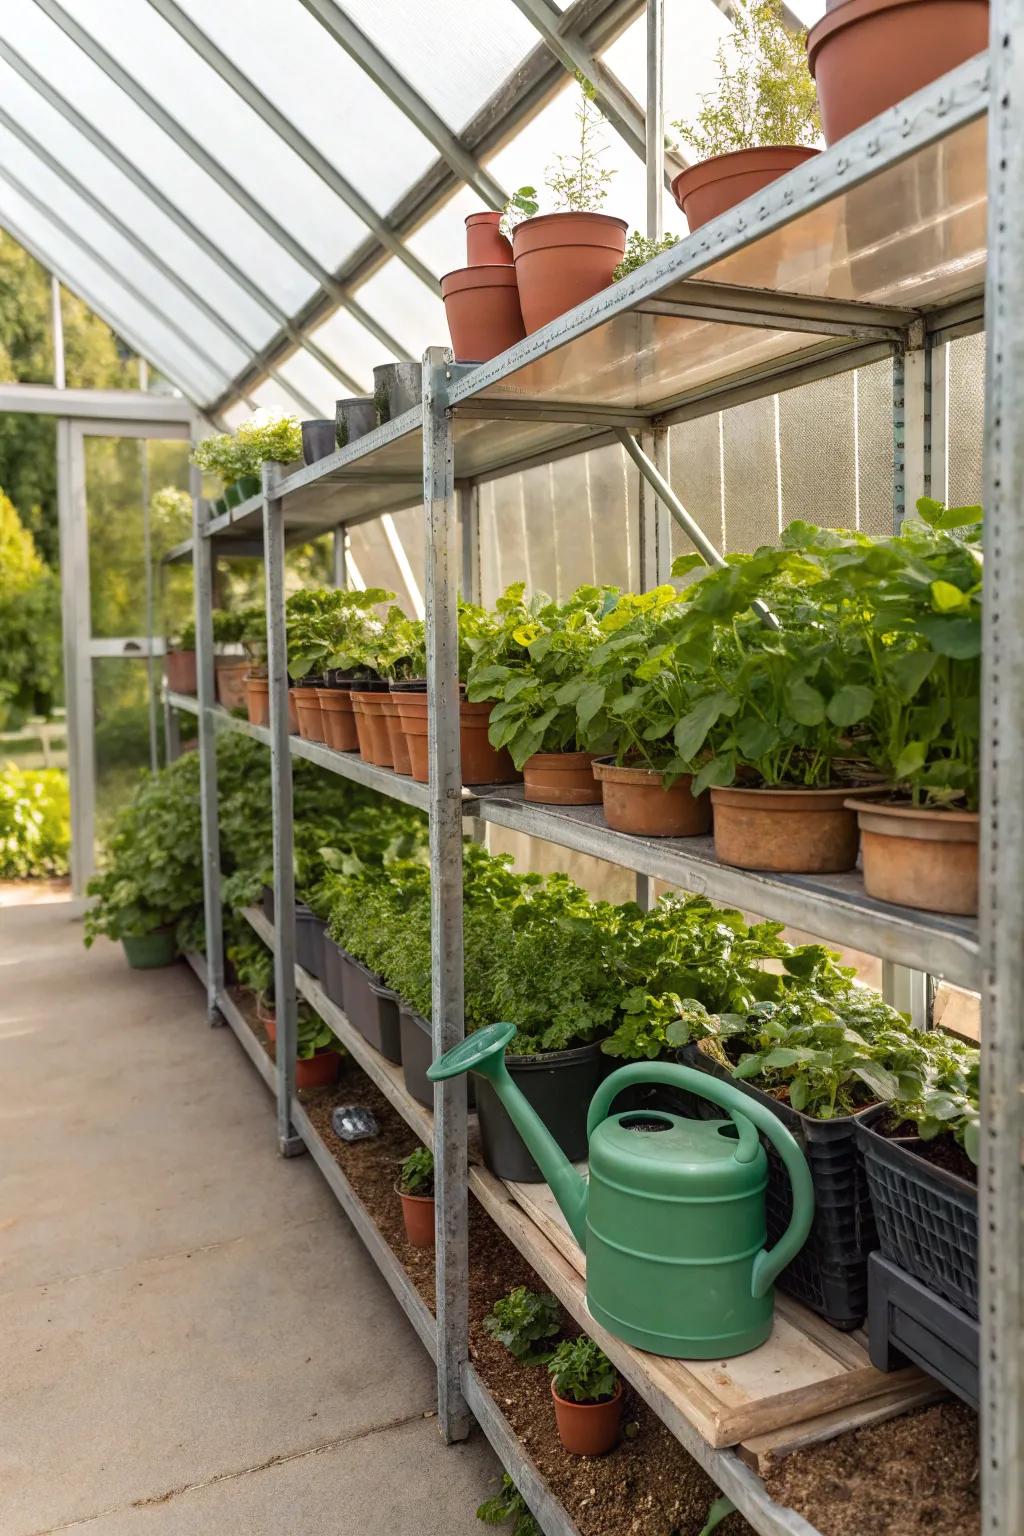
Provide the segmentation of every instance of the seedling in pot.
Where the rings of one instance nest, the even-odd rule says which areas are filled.
[[[431,1151],[425,1147],[418,1147],[402,1162],[397,1189],[400,1195],[407,1238],[412,1246],[429,1247],[434,1245],[434,1161]]]
[[[555,1348],[549,1344],[561,1331],[561,1310],[555,1297],[549,1293],[535,1293],[519,1285],[505,1297],[496,1301],[484,1320],[485,1329],[491,1336],[504,1345],[522,1365],[547,1364],[552,1358]]]
[[[402,1194],[421,1197],[434,1197],[434,1159],[429,1149],[425,1147],[418,1147],[404,1159],[401,1165],[399,1180],[399,1189]]]
[[[612,1363],[596,1343],[584,1334],[575,1339],[563,1341],[554,1352],[547,1366],[552,1378],[552,1393],[559,1436],[564,1448],[574,1454],[593,1456],[605,1454],[612,1449],[618,1440],[622,1405],[622,1388]]]

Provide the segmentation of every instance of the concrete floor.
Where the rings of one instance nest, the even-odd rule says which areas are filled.
[[[482,1533],[474,1509],[493,1489],[500,1469],[481,1437],[447,1449],[436,1431],[433,1369],[418,1340],[310,1160],[277,1157],[270,1099],[229,1030],[206,1027],[202,991],[185,964],[145,974],[129,971],[118,947],[103,943],[87,954],[65,902],[0,907],[0,1282],[0,1529],[4,1536],[35,1536],[84,1526],[92,1536],[459,1536]]]

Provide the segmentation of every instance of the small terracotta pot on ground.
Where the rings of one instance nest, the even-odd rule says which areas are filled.
[[[844,802],[857,815],[861,837],[864,886],[867,895],[893,904],[956,915],[975,915],[978,910],[978,867],[979,817],[977,812],[920,808],[853,797]]]
[[[382,692],[353,688],[351,695],[354,710],[360,755],[367,762],[380,766],[394,767],[387,718],[378,706],[382,701]]]
[[[527,759],[523,769],[525,799],[529,802],[558,805],[588,805],[602,803],[602,788],[592,773],[597,754],[569,751],[556,753],[538,753]]]
[[[500,230],[501,212],[488,210],[469,215],[466,219],[467,265],[474,266],[501,264],[511,266],[513,262],[512,244]]]
[[[298,1091],[330,1086],[337,1081],[340,1069],[341,1059],[337,1051],[330,1049],[317,1052],[311,1057],[296,1060],[295,1069],[295,1086]]]
[[[825,15],[810,29],[807,42],[809,70],[815,79],[824,137],[830,145],[988,46],[989,0],[845,0],[829,7]]]
[[[623,220],[599,213],[562,212],[530,218],[517,226],[513,235],[514,260],[523,319],[528,335],[611,284],[613,270],[623,258],[627,225]]]
[[[325,741],[323,715],[317,685],[307,683],[290,688],[290,696],[295,705],[297,717],[299,735],[304,739],[321,743]]]
[[[321,709],[324,738],[328,746],[337,751],[348,752],[358,751],[358,740],[350,688],[335,686],[316,689]]]
[[[587,1456],[599,1456],[609,1453],[618,1442],[622,1409],[622,1383],[617,1381],[614,1395],[605,1402],[581,1403],[561,1398],[556,1391],[553,1382],[551,1388],[558,1434],[564,1449],[573,1454]]]
[[[686,217],[691,232],[758,192],[773,181],[818,153],[816,149],[796,146],[770,146],[744,149],[716,156],[685,169],[672,182],[673,196]]]
[[[692,775],[683,775],[668,789],[663,787],[661,772],[641,767],[617,766],[610,760],[598,760],[593,763],[593,775],[601,787],[605,819],[610,828],[639,836],[666,837],[686,837],[706,835],[711,825],[711,808],[707,792],[695,798],[691,793]]]
[[[388,693],[379,694],[377,708],[385,723],[394,771],[403,776],[410,776],[412,771],[409,748],[395,695]]]
[[[403,1217],[408,1241],[414,1247],[427,1248],[435,1246],[435,1201],[433,1196],[422,1196],[406,1194],[395,1186],[401,1200]]]
[[[526,333],[521,312],[515,268],[509,265],[493,264],[457,269],[441,278],[441,290],[455,358],[460,361],[479,362],[491,359],[523,339]]]
[[[845,805],[850,788],[807,789],[727,787],[710,790],[714,821],[715,854],[721,862],[735,867],[782,873],[834,873],[852,869],[857,861],[858,834],[855,816]]]
[[[215,689],[217,700],[224,708],[230,711],[244,706],[246,702],[246,685],[245,680],[251,664],[247,659],[230,656],[215,658]]]
[[[197,675],[196,652],[192,650],[169,650],[165,657],[165,674],[169,691],[184,694],[195,695],[197,691]]]
[[[246,704],[250,723],[261,726],[269,725],[269,680],[266,675],[256,672],[248,672],[245,678]]]
[[[490,745],[487,734],[493,703],[488,701],[473,703],[463,699],[460,703],[460,750],[462,782],[466,785],[517,783],[519,778],[507,749],[496,749]],[[424,784],[429,781],[428,748],[428,707],[426,691],[396,689],[394,696],[409,751],[412,778]]]

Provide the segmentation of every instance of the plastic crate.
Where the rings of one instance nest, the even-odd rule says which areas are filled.
[[[885,1373],[914,1363],[975,1409],[979,1407],[979,1325],[978,1321],[954,1306],[878,1252],[869,1259],[869,1352],[872,1364]]]
[[[855,1127],[862,1116],[847,1116],[825,1121],[806,1116],[731,1074],[693,1043],[679,1052],[680,1061],[729,1083],[770,1110],[789,1130],[807,1157],[815,1194],[815,1214],[808,1240],[792,1263],[781,1273],[776,1284],[838,1328],[847,1332],[860,1326],[867,1313],[867,1258],[878,1245],[867,1181],[855,1139]],[[788,1226],[792,1212],[792,1190],[783,1162],[771,1144],[762,1136],[769,1166],[766,1206],[768,1242],[774,1245]],[[723,1111],[708,1100],[696,1100],[699,1117],[721,1118]]]
[[[953,1173],[931,1164],[906,1146],[883,1136],[874,1127],[884,1110],[875,1109],[860,1121],[857,1135],[866,1170],[880,1246],[885,1257],[972,1318],[978,1318],[978,1204],[976,1187]]]

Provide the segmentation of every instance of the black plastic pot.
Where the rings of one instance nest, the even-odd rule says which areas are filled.
[[[412,1097],[423,1106],[432,1110],[434,1106],[434,1086],[425,1075],[433,1058],[432,1035],[430,1023],[399,999],[401,1043],[401,1058],[406,1088]],[[464,1078],[468,1091],[467,1107],[472,1110],[476,1105],[475,1086],[476,1079],[468,1075]]]
[[[354,442],[375,428],[376,424],[376,411],[373,396],[356,396],[336,401],[335,435],[337,445],[340,449]]]
[[[864,1162],[880,1247],[884,1256],[969,1317],[978,1318],[978,1198],[976,1185],[917,1156],[912,1142],[900,1142],[884,1137],[875,1127],[886,1111],[881,1105],[860,1118],[856,1136]]]
[[[586,1123],[590,1102],[607,1071],[607,1062],[598,1043],[536,1056],[506,1055],[508,1073],[571,1162],[578,1162],[588,1155]],[[477,1082],[477,1107],[482,1154],[487,1168],[501,1179],[524,1183],[542,1183],[546,1181],[489,1082],[481,1077]]]
[[[976,1410],[979,1405],[979,1323],[900,1268],[878,1251],[869,1258],[869,1353],[872,1365],[885,1373],[914,1363]]]
[[[729,1083],[770,1110],[788,1128],[806,1155],[814,1186],[815,1214],[808,1240],[796,1258],[780,1275],[777,1284],[839,1329],[850,1331],[860,1326],[867,1313],[867,1258],[878,1244],[867,1180],[856,1142],[856,1128],[861,1115],[818,1120],[798,1112],[749,1083],[735,1077],[693,1043],[678,1053],[680,1061]],[[766,1207],[768,1242],[774,1245],[788,1226],[792,1212],[792,1187],[775,1147],[762,1137],[769,1165]],[[704,1119],[721,1119],[722,1111],[707,1100],[697,1099],[697,1113]]]
[[[344,953],[326,931],[323,937],[323,967],[320,980],[326,995],[339,1009],[345,1010],[344,965]]]
[[[274,920],[274,891],[272,885],[264,885],[262,889],[262,910],[267,921],[273,924]]]
[[[304,463],[310,465],[332,454],[336,448],[336,426],[334,420],[322,419],[309,419],[301,422],[301,428]]]
[[[296,902],[295,919],[295,962],[316,979],[320,978],[323,967],[323,942],[326,926],[325,921],[317,917],[304,902]]]
[[[389,1061],[397,1065],[402,1062],[402,1054],[397,995],[383,984],[381,979],[344,950],[328,939],[327,944],[335,949],[340,960],[343,1006],[350,1022],[368,1042]]]

